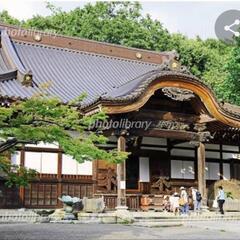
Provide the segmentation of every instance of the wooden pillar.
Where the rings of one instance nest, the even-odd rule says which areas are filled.
[[[62,193],[62,152],[60,152],[62,151],[58,152],[58,158],[57,173],[57,182],[58,180],[57,187],[57,197],[61,197]],[[57,202],[58,207],[61,207],[62,206],[62,202],[57,199],[58,204]]]
[[[223,152],[222,141],[219,146],[220,146],[220,164],[219,162],[220,166],[220,169],[219,167],[220,173],[220,178],[221,180],[224,179],[223,175],[224,177],[223,173],[224,175],[223,170]]]
[[[25,187],[21,186],[20,185],[19,191],[19,195],[20,203],[21,207],[24,207],[25,197]],[[25,166],[25,151],[23,146],[20,152],[20,166],[23,167]]]
[[[198,156],[198,189],[202,195],[204,200],[208,199],[207,198],[206,186],[205,171],[205,146],[201,141],[198,146],[197,154]]]
[[[117,164],[117,205],[116,209],[119,210],[125,210],[127,209],[126,202],[126,165],[125,161],[122,162]],[[126,140],[124,136],[120,136],[118,139],[118,151],[126,151]]]

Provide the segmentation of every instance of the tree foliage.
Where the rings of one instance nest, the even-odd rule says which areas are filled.
[[[92,126],[96,120],[104,120],[108,117],[102,112],[89,116],[82,115],[78,108],[78,107],[82,100],[82,97],[77,100],[64,104],[58,99],[50,97],[38,93],[28,100],[14,102],[8,107],[0,107],[0,137],[3,142],[10,138],[14,138],[23,141],[36,142],[43,141],[49,143],[58,143],[64,153],[70,155],[79,162],[90,161],[101,159],[116,163],[124,160],[127,156],[127,152],[119,152],[115,149],[110,151],[107,151],[98,147],[99,144],[104,144],[107,142],[107,138],[101,134],[91,130],[90,126]],[[26,177],[29,173],[31,178],[34,174],[34,171],[29,170],[9,164],[6,164],[6,157],[2,156],[0,159],[0,169],[6,174],[10,185],[17,184],[24,185],[27,181]]]
[[[229,59],[226,66],[227,74],[226,81],[223,82],[222,86],[224,94],[224,99],[228,100],[229,102],[233,102],[238,104],[240,105],[240,57],[240,38],[236,38],[235,41],[236,44],[232,50],[231,50]]]

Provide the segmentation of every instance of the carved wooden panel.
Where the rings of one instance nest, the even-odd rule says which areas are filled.
[[[117,190],[116,169],[116,164],[108,163],[107,161],[101,160],[97,160],[95,166],[95,182],[96,180],[95,187],[95,193],[115,193]]]

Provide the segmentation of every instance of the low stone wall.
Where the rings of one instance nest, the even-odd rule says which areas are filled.
[[[37,222],[41,222],[41,217],[33,211],[29,210],[21,210],[23,209],[15,210],[11,210],[5,209],[7,210],[1,210],[0,213],[0,223],[16,223]]]
[[[240,200],[236,199],[228,199],[230,198],[226,199],[225,203],[224,204],[224,210],[227,211],[232,212],[230,211],[236,212],[240,212]],[[213,205],[213,201],[215,200],[210,200],[209,199],[208,204],[211,210],[215,210],[217,209],[212,207]]]
[[[240,200],[234,199],[227,199],[225,202],[224,206],[224,210],[227,211],[240,211]]]

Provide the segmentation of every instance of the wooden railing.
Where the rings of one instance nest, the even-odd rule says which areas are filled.
[[[57,174],[52,174],[41,173],[37,174],[37,179],[57,179]]]
[[[63,174],[62,177],[62,179],[68,179],[75,180],[73,179],[78,180],[92,180],[92,175],[75,175]]]
[[[106,206],[106,210],[115,210],[115,209],[117,205],[117,194],[95,194],[94,197],[103,197]],[[136,210],[140,208],[140,201],[141,195],[137,194],[128,194],[126,195],[127,201],[127,205],[130,211],[131,210]]]
[[[61,176],[61,180],[83,180],[90,181],[92,180],[92,176],[90,175],[76,175],[66,174],[62,174]],[[57,179],[58,177],[58,175],[56,174],[50,174],[42,173],[38,173],[37,175],[37,179]]]

